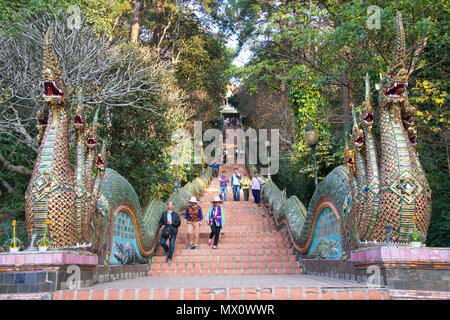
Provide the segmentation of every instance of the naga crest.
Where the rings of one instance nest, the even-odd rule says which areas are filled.
[[[82,100],[82,92],[80,88],[78,103],[73,121],[76,133],[76,157],[75,166],[73,170],[69,158],[69,126],[71,121],[68,109],[65,104],[65,97],[67,93],[54,51],[53,44],[53,24],[47,31],[45,37],[43,76],[43,89],[44,105],[43,109],[37,112],[37,116],[40,146],[29,185],[25,194],[26,206],[26,218],[28,230],[36,231],[39,240],[46,232],[54,247],[58,248],[74,246],[79,243],[88,243],[92,241],[94,231],[91,224],[96,209],[99,193],[95,186],[100,184],[103,177],[105,163],[104,154],[100,154],[101,166],[98,165],[99,161],[95,151],[97,112],[94,118],[92,129],[86,137],[86,122]],[[94,161],[97,161],[97,173],[95,177],[91,174]],[[46,118],[44,110],[51,110]]]
[[[415,149],[417,134],[414,121],[415,109],[409,102],[407,94],[408,78],[412,71],[405,68],[405,35],[401,13],[397,11],[396,20],[396,44],[392,62],[386,75],[381,82],[378,105],[380,135],[378,140],[373,131],[374,111],[371,100],[369,76],[366,75],[365,99],[361,106],[359,119],[353,108],[353,131],[352,136],[355,168],[349,171],[351,183],[352,197],[354,201],[351,216],[358,238],[362,241],[386,241],[389,233],[393,241],[409,241],[415,227],[425,239],[431,216],[431,192],[424,172]],[[377,156],[377,150],[381,150],[381,154]],[[380,148],[375,147],[379,142]]]
[[[386,76],[381,79],[381,87],[380,94],[384,95],[384,100],[388,102],[395,102],[404,101],[407,87],[409,74],[405,68],[405,33],[402,20],[402,16],[400,12],[397,12],[396,19],[396,45],[392,61]]]
[[[52,23],[46,32],[45,39],[44,59],[43,70],[43,78],[44,94],[43,92],[44,101],[49,103],[54,102],[62,101],[64,98],[64,94],[65,90],[58,64],[55,56],[53,50],[53,39],[54,27]]]

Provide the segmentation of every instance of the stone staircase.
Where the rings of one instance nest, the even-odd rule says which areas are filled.
[[[281,300],[385,300],[390,298],[387,288],[373,289],[352,281],[305,275],[289,241],[287,230],[276,230],[275,223],[265,208],[255,204],[251,195],[248,202],[243,200],[243,195],[241,190],[241,201],[233,202],[232,189],[228,188],[227,200],[223,205],[225,212],[225,224],[220,236],[218,248],[214,250],[207,242],[211,228],[204,224],[200,227],[199,247],[195,249],[188,249],[186,223],[183,212],[179,213],[182,220],[176,241],[176,246],[171,264],[167,263],[163,249],[158,245],[155,254],[151,259],[147,277],[110,282],[76,290],[55,291],[52,296],[52,300]],[[208,187],[198,199],[205,216],[213,198],[219,194],[218,178],[214,178]],[[236,166],[241,173],[245,172],[243,166],[226,164],[222,166],[220,171],[226,170],[229,177]]]
[[[266,210],[254,203],[251,193],[249,201],[244,201],[242,189],[240,201],[233,201],[232,188],[228,187],[227,201],[222,204],[225,211],[225,225],[221,233],[217,250],[213,250],[211,245],[206,244],[211,228],[203,223],[200,228],[200,237],[197,249],[187,249],[188,244],[186,222],[184,218],[184,212],[179,213],[182,220],[176,242],[176,247],[171,265],[166,262],[166,257],[163,250],[160,246],[152,258],[149,275],[154,276],[244,275],[297,274],[301,273],[299,263],[289,242],[287,232],[277,231],[272,217],[268,215]],[[198,202],[205,216],[213,198],[219,194],[219,182],[215,177]],[[227,176],[231,177],[234,167],[238,167],[241,174],[245,171],[243,166],[227,164],[220,167],[220,171],[227,170]]]

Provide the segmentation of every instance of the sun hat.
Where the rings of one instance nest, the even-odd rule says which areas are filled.
[[[199,203],[198,202],[197,200],[194,196],[190,198],[189,202],[195,203]]]
[[[247,172],[244,172],[244,176],[247,176],[248,175]]]
[[[218,202],[222,203],[222,201],[219,196],[215,196],[212,202],[210,203]]]

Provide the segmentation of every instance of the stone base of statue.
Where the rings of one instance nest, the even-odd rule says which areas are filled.
[[[129,265],[98,265],[98,256],[91,252],[79,249],[69,250],[51,250],[44,252],[39,252],[36,247],[32,250],[20,251],[16,253],[0,253],[0,295],[7,296],[7,298],[16,298],[17,294],[27,294],[50,293],[49,298],[54,290],[77,289],[103,283],[124,279],[131,279],[148,275],[149,264]]]
[[[397,293],[398,296],[415,298],[422,296],[450,299],[450,248],[432,248],[423,246],[414,248],[411,244],[364,244],[359,249],[351,251],[349,260],[339,260],[303,259],[302,263],[305,274],[324,276],[352,280],[372,286],[383,286],[388,287],[391,293]]]
[[[67,282],[72,275],[73,280],[72,283],[82,286],[91,285],[88,280],[96,267],[98,262],[98,256],[90,252],[82,250],[40,251],[35,249],[30,250],[15,252],[0,253],[0,294],[15,293],[26,293],[51,292],[62,288],[64,283],[67,287]]]
[[[351,260],[356,270],[375,270],[366,272],[371,274],[371,280],[379,269],[380,281],[391,289],[402,290],[412,290],[439,291],[450,292],[450,248],[413,247],[410,244],[400,245],[391,245],[371,246],[359,249],[351,252]]]

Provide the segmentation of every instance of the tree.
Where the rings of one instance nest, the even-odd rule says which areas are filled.
[[[153,4],[143,1],[140,24],[141,29],[137,43],[123,40],[131,36],[129,23],[135,12],[134,2],[123,0],[112,0],[107,3],[99,0],[59,2],[55,9],[48,2],[39,0],[32,3],[22,1],[16,2],[7,10],[0,13],[0,20],[5,22],[0,29],[0,58],[0,100],[0,140],[8,144],[0,149],[0,191],[10,200],[1,202],[2,207],[23,208],[23,203],[16,203],[17,195],[23,194],[38,146],[34,138],[37,132],[35,128],[35,113],[43,106],[39,84],[41,80],[43,36],[52,21],[55,29],[54,50],[57,56],[66,86],[71,90],[66,92],[69,106],[74,105],[79,87],[83,89],[88,120],[92,117],[93,111],[100,106],[101,135],[109,141],[109,166],[116,169],[136,187],[139,196],[144,204],[153,196],[164,197],[172,191],[171,183],[177,174],[184,180],[189,179],[195,171],[192,163],[178,168],[170,167],[170,151],[174,144],[170,139],[172,131],[178,128],[189,127],[193,119],[213,119],[216,103],[223,91],[228,78],[222,76],[230,62],[222,42],[211,33],[201,28],[201,20],[190,12],[174,6],[175,2],[158,1],[164,5],[157,19],[161,23],[173,20],[161,42],[162,55],[157,54],[146,45],[142,35],[151,14],[145,10]],[[79,30],[71,30],[64,22],[71,13],[67,9],[71,4],[79,6],[84,17]],[[182,77],[190,72],[182,63],[192,63],[188,60],[194,61],[191,74],[192,83]],[[178,42],[176,35],[180,31],[182,40]],[[6,6],[5,2],[0,2],[2,8]],[[183,52],[188,48],[193,52]]]
[[[333,168],[328,165],[342,160],[344,140],[349,122],[349,104],[354,103],[357,107],[363,99],[364,74],[368,72],[372,83],[377,83],[380,73],[385,73],[390,62],[395,35],[394,20],[396,11],[401,10],[404,19],[409,67],[416,70],[409,79],[409,92],[410,100],[418,110],[416,118],[420,140],[416,147],[433,191],[433,209],[428,244],[449,246],[448,230],[449,226],[448,206],[449,188],[445,177],[449,177],[448,137],[449,119],[448,110],[445,106],[448,100],[448,59],[443,53],[448,51],[448,32],[445,28],[450,6],[444,1],[405,0],[399,1],[322,1],[265,1],[263,7],[255,3],[252,7],[256,14],[256,21],[262,21],[251,33],[253,57],[242,73],[246,83],[257,96],[259,82],[263,81],[276,91],[286,85],[289,89],[291,107],[301,125],[307,119],[316,123],[316,127],[327,127],[327,136],[319,133],[320,141],[330,143],[325,163],[319,164],[319,168],[328,168],[321,174],[327,174]],[[367,10],[369,5],[378,5],[381,9],[381,29],[368,30],[366,22],[368,17]],[[303,166],[310,162],[297,161],[305,156],[308,148],[301,145],[302,135],[301,126],[297,128],[298,137],[297,152],[295,156],[288,156],[288,166]],[[291,181],[285,176],[278,179],[281,184]],[[305,68],[303,73],[295,72],[300,66]],[[246,20],[240,20],[241,25],[246,25]],[[303,169],[298,168],[296,172],[300,173]]]

